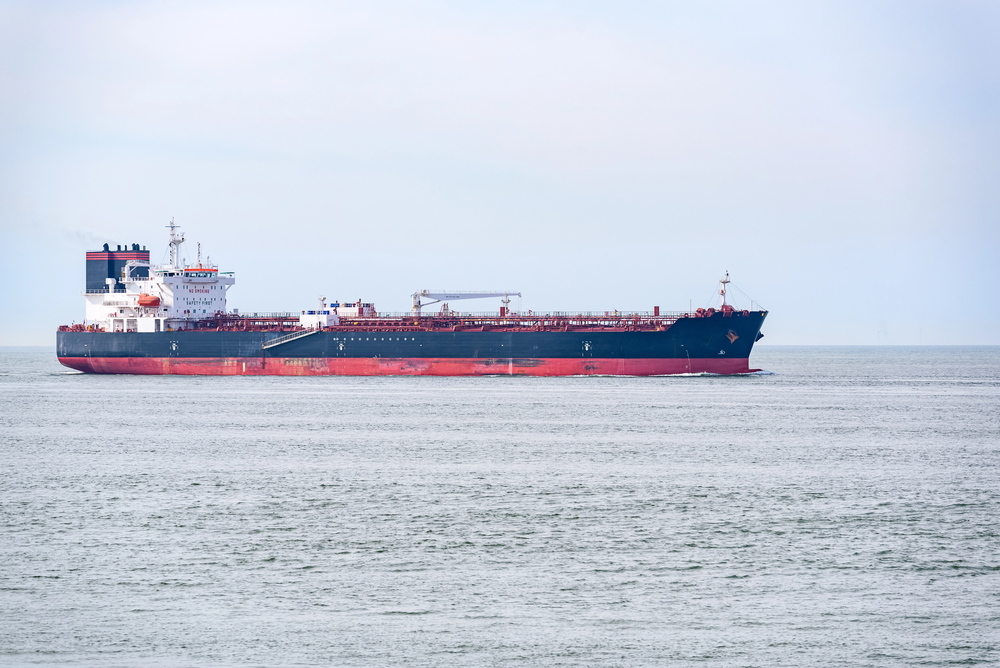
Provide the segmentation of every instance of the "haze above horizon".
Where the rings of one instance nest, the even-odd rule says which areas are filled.
[[[206,255],[238,276],[228,303],[244,311],[295,311],[315,305],[316,296],[373,301],[381,311],[407,311],[410,293],[420,288],[521,290],[524,310],[680,310],[709,304],[722,273],[771,312],[760,344],[1000,344],[1000,318],[990,302],[998,279],[1000,142],[1000,5],[982,2],[680,3],[462,3],[259,3],[185,2],[0,3],[0,242],[6,252],[0,275],[0,345],[49,345],[57,326],[83,318],[84,253],[107,244],[144,244],[157,262],[166,251],[166,224],[172,216]]]

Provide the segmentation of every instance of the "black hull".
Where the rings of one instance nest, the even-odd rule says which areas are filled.
[[[438,376],[489,373],[491,367],[516,364],[523,369],[536,369],[535,375],[563,375],[582,372],[615,373],[627,368],[638,375],[707,371],[733,374],[749,370],[746,364],[767,312],[753,312],[748,315],[738,313],[679,319],[665,331],[580,330],[562,331],[390,331],[386,328],[337,328],[316,332],[276,344],[275,340],[289,333],[265,331],[186,331],[147,333],[117,333],[61,331],[57,333],[57,355],[64,364],[86,371],[121,373],[238,373],[249,361],[251,373],[291,373],[278,367],[288,365],[287,360],[300,360],[291,367],[309,367],[316,373],[370,374],[385,373],[416,373],[421,360],[440,362]],[[268,372],[268,360],[283,360],[282,365],[273,364]],[[371,371],[371,360],[379,360],[378,371]],[[361,366],[352,365],[352,360],[365,360]],[[682,364],[663,364],[670,359]],[[696,370],[689,361],[697,359]],[[142,360],[156,361],[144,366]]]

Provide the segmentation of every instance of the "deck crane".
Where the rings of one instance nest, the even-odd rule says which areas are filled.
[[[414,315],[421,315],[421,307],[444,301],[498,297],[502,297],[503,311],[509,311],[510,296],[521,296],[521,292],[505,291],[454,291],[448,292],[423,289],[412,294],[412,309]],[[433,301],[422,302],[420,298],[427,298]]]

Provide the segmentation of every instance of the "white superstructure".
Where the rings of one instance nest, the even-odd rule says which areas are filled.
[[[152,332],[188,329],[194,327],[197,321],[216,317],[226,313],[226,291],[235,284],[234,272],[219,272],[217,267],[209,262],[202,262],[199,243],[196,263],[187,265],[181,257],[180,248],[185,239],[171,219],[169,263],[162,265],[152,265],[148,262],[137,260],[129,261],[123,269],[121,278],[106,278],[107,289],[99,291],[89,289],[83,293],[86,299],[86,326],[93,326],[109,332],[125,331]],[[146,268],[148,276],[140,276],[141,268]]]
[[[341,317],[353,318],[366,317],[374,317],[376,313],[374,304],[358,302],[334,302],[328,305],[325,297],[319,296],[319,308],[315,310],[303,310],[299,318],[300,325],[308,329],[320,329],[324,327],[339,325]]]

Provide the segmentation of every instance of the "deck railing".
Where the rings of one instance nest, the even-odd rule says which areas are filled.
[[[280,336],[262,343],[262,349],[267,349],[311,335],[315,334],[321,331],[321,330],[315,329],[293,332],[286,335]]]
[[[445,314],[435,311],[424,311],[419,316],[409,312],[378,312],[373,318],[411,319],[418,318],[466,319],[470,318],[511,319],[581,319],[625,319],[632,318],[655,319],[675,319],[695,314],[687,312],[670,312],[660,311],[657,315],[652,311],[541,311],[526,310],[518,312],[508,312],[501,316],[500,311],[478,312],[452,311]]]

